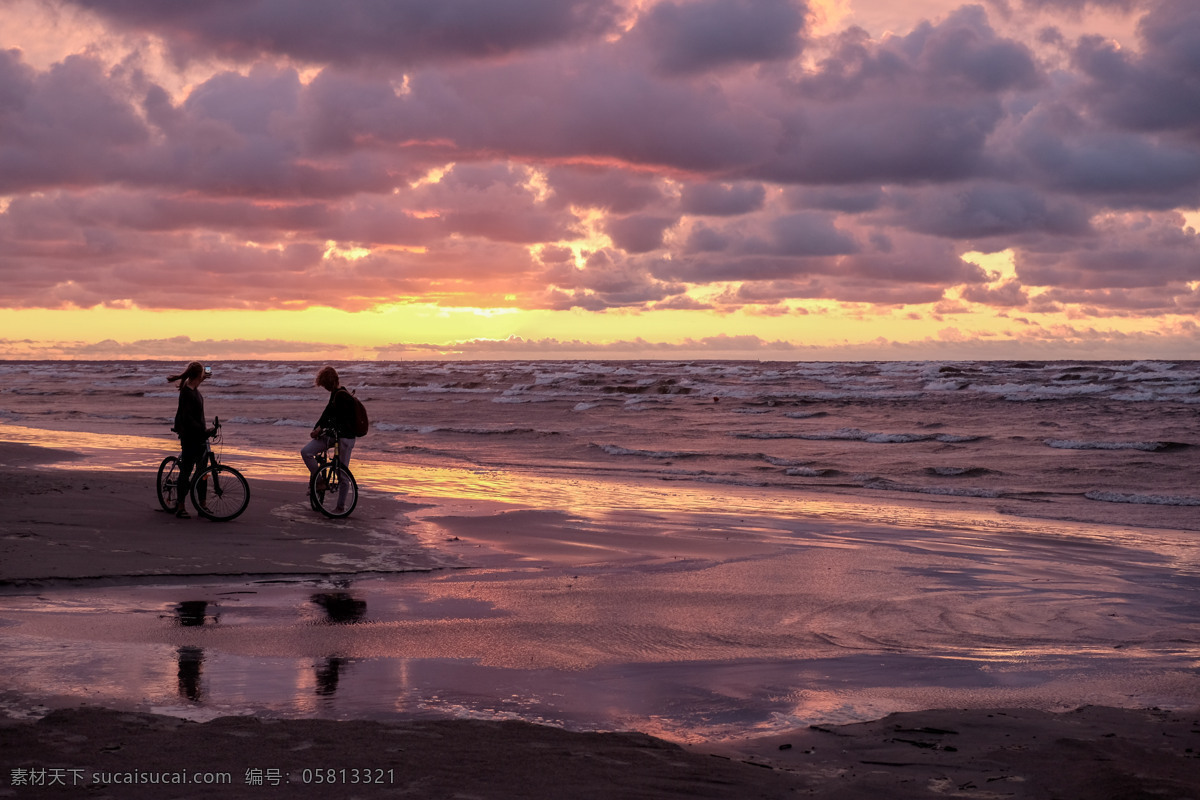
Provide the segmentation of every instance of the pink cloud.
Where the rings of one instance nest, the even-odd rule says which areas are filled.
[[[412,296],[449,303],[495,297],[526,308],[694,308],[691,288],[735,283],[715,306],[774,305],[805,297],[896,305],[937,302],[955,288],[977,304],[1033,310],[1077,306],[1089,313],[1177,313],[1194,307],[1197,237],[1184,231],[1179,211],[1200,206],[1200,145],[1195,67],[1200,15],[1188,0],[1024,0],[1022,14],[1126,8],[1140,12],[1141,47],[1116,49],[1101,38],[1000,34],[984,6],[966,5],[900,36],[874,38],[857,28],[814,39],[801,0],[668,0],[629,8],[607,0],[402,0],[396,3],[281,1],[162,3],[145,0],[68,0],[105,20],[113,35],[135,32],[161,37],[181,63],[224,65],[173,95],[174,76],[152,73],[145,52],[106,62],[100,48],[36,69],[15,49],[0,53],[0,298],[6,307],[133,303],[152,308],[291,307],[317,302],[352,309]],[[1015,252],[1018,280],[996,287],[959,256],[971,249]],[[1068,58],[1051,71],[1044,43],[1056,38]],[[586,252],[582,271],[569,244]]]

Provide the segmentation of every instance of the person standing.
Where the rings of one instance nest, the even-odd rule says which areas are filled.
[[[339,447],[341,462],[348,468],[353,448],[356,441],[356,409],[354,399],[348,390],[341,386],[338,374],[332,366],[325,366],[317,373],[314,384],[331,392],[329,399],[311,434],[311,439],[300,451],[311,476],[318,468],[316,456],[332,447],[336,437]]]
[[[178,518],[189,518],[185,503],[190,489],[192,472],[204,457],[206,441],[211,432],[206,426],[203,398],[198,388],[211,373],[211,369],[205,367],[199,362],[191,362],[183,372],[167,379],[172,382],[179,381],[179,398],[173,429],[179,438],[181,445],[180,472],[178,491],[178,504],[174,512]]]

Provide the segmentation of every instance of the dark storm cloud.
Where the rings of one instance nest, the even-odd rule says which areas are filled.
[[[1016,281],[1007,281],[997,287],[973,286],[966,287],[962,293],[962,298],[974,302],[1002,308],[1011,307],[1023,307],[1029,302],[1029,297],[1025,289]]]
[[[698,73],[733,65],[789,60],[799,54],[802,46],[801,34],[807,10],[806,4],[795,0],[694,0],[682,4],[668,0],[654,5],[640,21],[633,34],[646,37],[648,51],[655,54],[658,67],[668,73]]]
[[[1095,9],[1110,9],[1128,12],[1136,8],[1148,5],[1153,0],[1021,0],[1021,4],[1026,8],[1037,10],[1062,10],[1074,12],[1080,12]]]
[[[718,183],[690,183],[683,188],[681,196],[681,210],[688,214],[706,216],[733,216],[751,213],[762,208],[766,195],[765,189],[761,184],[755,183],[724,184]]]
[[[837,229],[829,216],[815,212],[800,212],[776,218],[771,225],[771,251],[776,254],[790,256],[824,256],[843,255],[856,252],[860,249],[853,237]]]
[[[1096,128],[1075,115],[1056,108],[1032,112],[1021,124],[1015,140],[1016,150],[1031,171],[1029,177],[1046,188],[1066,192],[1083,198],[1094,197],[1116,207],[1145,207],[1167,209],[1181,205],[1200,206],[1200,148],[1172,139],[1140,135],[1133,132]]]
[[[1192,0],[1160,0],[1141,20],[1138,30],[1143,41],[1142,52],[1128,52],[1099,37],[1085,37],[1074,50],[1074,64],[1091,80],[1084,95],[1089,105],[1105,119],[1124,129],[1136,131],[1176,131],[1188,137],[1194,145],[1200,138],[1200,5]]]
[[[687,288],[685,284],[656,276],[642,260],[628,258],[622,254],[602,249],[588,257],[583,269],[576,269],[573,264],[562,264],[547,270],[541,279],[552,287],[546,294],[545,303],[548,308],[565,309],[576,307],[592,311],[613,307],[633,307],[661,301],[683,293]]]
[[[633,216],[610,218],[606,226],[606,230],[616,247],[630,253],[644,253],[659,249],[663,246],[664,235],[667,230],[678,222],[678,218],[643,215],[631,215]]]
[[[981,182],[966,186],[893,192],[890,198],[895,215],[892,219],[912,230],[952,239],[973,242],[999,237],[1009,238],[1029,233],[1042,233],[1066,236],[1083,236],[1090,232],[1088,209],[1082,203],[1049,195],[1026,186]]]
[[[588,163],[659,166],[702,172],[752,163],[771,150],[775,132],[761,110],[753,108],[734,95],[699,90],[687,83],[659,80],[629,65],[615,62],[616,53],[589,51],[578,53],[546,55],[492,65],[471,64],[454,70],[423,70],[411,74],[407,93],[397,93],[382,79],[327,70],[314,80],[306,99],[315,140],[331,146],[419,146],[445,148],[447,157],[493,158],[498,152],[522,159],[579,160]]]
[[[548,186],[554,193],[554,197],[550,202],[557,205],[604,209],[619,214],[628,214],[643,209],[648,205],[662,200],[663,194],[653,177],[632,175],[617,170],[585,167],[555,167],[548,170],[546,176]]]
[[[120,179],[130,156],[149,143],[149,131],[123,93],[121,86],[96,59],[75,55],[41,73],[24,65],[17,50],[0,51],[0,194],[14,193],[38,187],[48,182],[97,183]]]
[[[180,58],[223,56],[248,59],[264,54],[284,55],[309,62],[346,64],[381,62],[406,65],[428,60],[495,57],[523,50],[594,37],[612,29],[618,8],[609,0],[386,0],[189,0],[185,2],[161,2],[157,0],[70,0],[122,26],[161,35]]]
[[[986,168],[985,144],[1005,114],[1000,94],[1034,88],[1043,80],[1028,46],[997,36],[981,7],[969,6],[956,12],[940,25],[923,24],[907,36],[872,42],[858,29],[845,33],[817,71],[800,79],[795,90],[804,101],[779,116],[784,129],[776,156],[759,168],[761,177],[790,182],[825,184],[868,182],[904,182],[952,180],[970,177]]]
[[[792,209],[817,209],[855,214],[877,210],[885,200],[885,194],[882,187],[862,187],[853,186],[845,187],[789,188],[784,195],[788,207]]]

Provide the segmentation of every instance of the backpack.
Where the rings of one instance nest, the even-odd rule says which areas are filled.
[[[345,390],[352,400],[354,404],[355,412],[355,424],[354,429],[355,437],[365,436],[368,432],[369,428],[369,417],[364,405],[350,390]]]

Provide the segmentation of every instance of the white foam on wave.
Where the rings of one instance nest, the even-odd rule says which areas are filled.
[[[650,451],[627,448],[615,445],[597,445],[601,450],[611,455],[618,456],[634,456],[655,459],[670,459],[681,458],[696,455],[677,451]]]
[[[1108,491],[1088,491],[1084,496],[1090,500],[1117,503],[1140,504],[1175,506],[1200,506],[1200,498],[1184,496],[1154,495],[1125,493]]]
[[[762,460],[772,465],[782,467],[804,467],[808,462],[804,460],[793,459],[764,455]]]
[[[372,422],[371,425],[372,430],[383,432],[401,432],[412,433],[421,431],[420,426],[409,425],[405,425],[383,422]]]
[[[947,434],[887,433],[865,431],[854,428],[843,428],[835,431],[808,433],[786,432],[757,432],[732,434],[737,438],[756,439],[798,439],[816,441],[858,441],[884,444],[935,441],[946,443],[963,443],[975,441],[982,438],[978,436]]]
[[[1047,446],[1058,449],[1081,450],[1133,450],[1153,452],[1162,449],[1166,446],[1164,442],[1111,442],[1064,440],[1055,440],[1051,439],[1044,442]]]
[[[1068,385],[1050,386],[1043,384],[1028,384],[1006,383],[989,386],[975,386],[974,389],[982,393],[1002,395],[1006,400],[1048,400],[1079,397],[1106,393],[1111,391],[1111,385],[1095,383],[1073,383]]]
[[[259,382],[260,387],[268,389],[297,388],[314,388],[314,376],[306,374],[302,375],[294,374],[289,374]]]
[[[900,483],[878,477],[858,476],[862,486],[868,489],[893,491],[934,495],[983,498],[998,498],[1004,495],[1004,490],[968,487],[922,486]]]
[[[924,393],[920,391],[885,389],[844,390],[838,391],[824,391],[795,394],[796,399],[808,401],[827,401],[868,400],[888,401],[914,399],[920,399]]]
[[[785,470],[785,475],[793,477],[824,477],[834,473],[835,470],[806,467],[794,467]]]
[[[929,382],[924,385],[924,390],[930,392],[938,392],[957,391],[963,389],[970,383],[964,380],[938,380]]]

